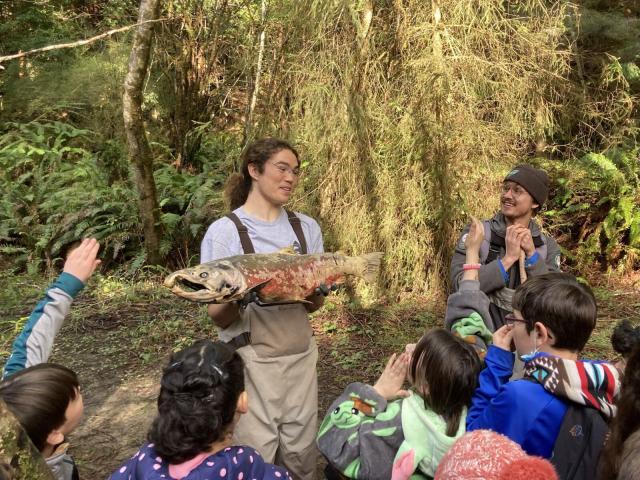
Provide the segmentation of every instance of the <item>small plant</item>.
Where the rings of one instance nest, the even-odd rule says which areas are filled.
[[[550,209],[544,216],[552,221],[555,230],[565,234],[565,244],[571,242],[578,243],[573,256],[575,261],[579,266],[586,266],[598,260],[604,267],[615,267],[625,270],[637,268],[640,258],[640,146],[614,148],[604,153],[588,153],[579,159],[564,167],[562,173],[555,166],[555,172],[558,176],[556,191]]]

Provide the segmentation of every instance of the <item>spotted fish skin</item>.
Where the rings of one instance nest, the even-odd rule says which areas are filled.
[[[175,272],[166,278],[164,284],[179,296],[193,301],[207,303],[226,303],[242,299],[249,291],[255,291],[261,303],[267,304],[293,302],[304,302],[320,284],[332,285],[344,282],[346,275],[354,275],[369,281],[374,281],[378,273],[382,253],[378,252],[357,256],[349,256],[338,253],[330,253],[301,255],[293,253],[290,248],[275,253],[239,255],[224,258]],[[185,286],[192,287],[188,291]]]

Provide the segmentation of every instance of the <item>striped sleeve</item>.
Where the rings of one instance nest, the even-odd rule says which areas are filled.
[[[84,283],[69,273],[63,272],[47,290],[44,298],[38,304],[31,314],[22,331],[13,344],[12,352],[4,368],[3,379],[25,368],[47,361],[51,353],[55,337],[60,329],[69,310],[71,304],[76,295],[84,288]]]

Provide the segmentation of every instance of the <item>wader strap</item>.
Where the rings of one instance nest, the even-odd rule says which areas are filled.
[[[307,254],[307,245],[305,237],[302,228],[300,218],[293,212],[286,209],[285,210],[288,216],[288,219],[300,244],[301,254]]]
[[[255,249],[249,236],[247,227],[242,223],[235,213],[231,212],[225,216],[230,219],[235,225],[237,229],[240,239],[244,254],[251,254],[255,253]]]
[[[492,231],[491,232],[489,246],[489,250],[485,262],[489,263],[497,259],[501,251],[501,247],[505,247],[505,239],[499,236]]]
[[[251,345],[251,337],[250,332],[243,332],[235,337],[226,344],[236,350],[247,345]]]

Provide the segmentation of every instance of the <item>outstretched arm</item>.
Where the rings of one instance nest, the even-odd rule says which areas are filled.
[[[486,346],[491,340],[491,333],[495,328],[489,313],[489,299],[481,289],[481,281],[479,281],[479,254],[480,246],[484,239],[484,228],[481,222],[473,217],[465,242],[465,259],[464,266],[461,266],[462,276],[458,291],[450,295],[448,299],[444,326],[464,339],[474,344],[481,355],[486,351]]]
[[[65,263],[63,271],[53,284],[47,289],[45,296],[37,305],[31,314],[22,331],[13,344],[11,355],[4,368],[3,379],[25,368],[48,361],[53,347],[55,337],[62,326],[71,304],[76,295],[84,288],[85,284],[100,263],[96,258],[100,245],[95,239],[84,239],[80,245],[70,253]]]

